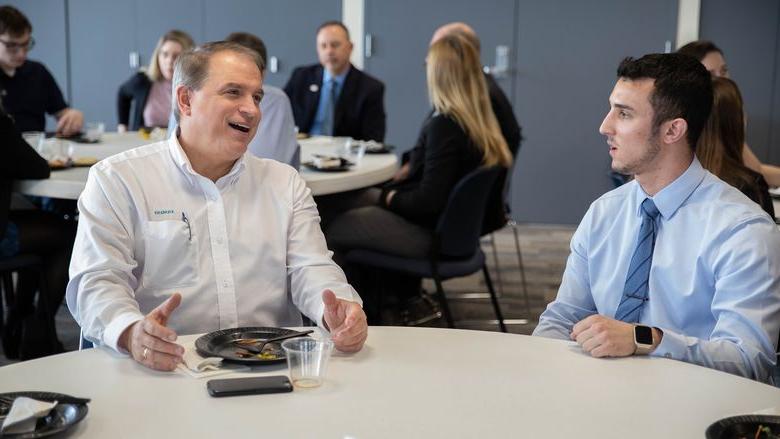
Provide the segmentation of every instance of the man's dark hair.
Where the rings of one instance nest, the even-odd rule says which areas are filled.
[[[263,40],[253,34],[245,32],[234,32],[227,36],[225,40],[226,41],[237,43],[256,51],[261,57],[266,66],[267,64],[267,50]]]
[[[697,40],[689,43],[679,48],[676,53],[678,53],[694,57],[700,62],[708,53],[717,52],[723,55],[723,51],[712,42],[707,40]]]
[[[675,53],[673,54],[650,54],[637,59],[629,57],[622,61],[617,70],[617,76],[622,79],[634,80],[643,79],[654,79],[654,87],[649,99],[654,112],[653,127],[653,135],[657,134],[663,122],[676,118],[685,119],[688,125],[687,138],[691,151],[695,149],[699,137],[711,111],[713,96],[712,82],[710,74],[702,64],[691,56]]]
[[[28,19],[17,9],[11,6],[2,6],[0,9],[0,35],[4,34],[8,34],[15,37],[21,36],[27,32],[32,32],[32,26]]]
[[[335,26],[339,27],[344,30],[345,33],[348,41],[350,41],[350,35],[349,31],[345,25],[341,21],[335,20],[330,20],[332,21],[327,21],[323,23],[318,27],[316,32],[315,35],[318,35],[321,30],[327,27],[331,26]]]

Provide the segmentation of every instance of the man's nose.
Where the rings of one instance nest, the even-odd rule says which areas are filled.
[[[612,133],[612,126],[610,114],[612,113],[607,113],[607,114],[603,120],[599,128],[599,133],[603,135],[607,135]]]

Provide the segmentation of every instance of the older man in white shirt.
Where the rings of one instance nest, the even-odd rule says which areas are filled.
[[[180,126],[177,136],[105,159],[93,168],[79,203],[80,221],[70,269],[71,278],[67,291],[67,304],[89,340],[129,354],[137,361],[156,370],[172,370],[181,361],[184,349],[175,342],[178,333],[199,333],[225,328],[251,325],[300,326],[302,313],[330,330],[337,348],[347,352],[361,349],[368,332],[360,298],[331,258],[319,226],[319,215],[308,188],[295,169],[245,153],[261,118],[259,104],[262,99],[262,62],[254,51],[233,43],[210,43],[178,58],[174,78],[174,110]]]

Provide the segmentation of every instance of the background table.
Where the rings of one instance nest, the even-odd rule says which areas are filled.
[[[321,172],[302,169],[301,174],[314,195],[324,195],[372,186],[387,180],[392,177],[397,168],[397,157],[393,154],[367,154],[358,165],[345,172]],[[64,170],[52,171],[50,178],[43,180],[21,180],[16,183],[15,191],[27,195],[76,200],[84,189],[88,174],[88,168],[72,168]],[[74,158],[91,157],[102,159],[129,149],[153,142],[154,140],[144,139],[135,131],[125,133],[106,133],[99,144],[84,144],[72,143],[74,147]],[[341,141],[328,137],[313,137],[315,138],[300,140],[302,161],[310,160],[313,153],[327,154],[339,153]]]
[[[5,392],[20,390],[48,390],[93,398],[87,418],[75,430],[73,437],[224,437],[231,435],[258,437],[378,438],[387,437],[475,437],[702,438],[707,427],[720,418],[780,406],[780,389],[721,372],[664,358],[632,357],[620,359],[594,359],[569,342],[502,333],[426,328],[371,327],[365,349],[354,355],[338,355],[331,360],[327,381],[320,388],[299,390],[286,394],[260,395],[215,399],[206,394],[206,380],[152,371],[128,359],[118,358],[100,349],[91,349],[0,367],[0,389]],[[286,374],[285,364],[257,370],[261,374]]]

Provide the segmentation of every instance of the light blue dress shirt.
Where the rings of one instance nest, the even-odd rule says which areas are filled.
[[[260,107],[262,118],[255,135],[248,145],[248,150],[257,157],[271,159],[288,164],[298,170],[300,163],[300,148],[297,141],[295,123],[291,105],[289,99],[282,89],[267,84],[263,86],[264,96],[261,102]],[[168,134],[171,138],[176,133],[177,123],[171,111],[168,127]]]
[[[331,133],[322,133],[322,126],[326,111],[327,95],[329,97],[331,85],[330,80],[335,79],[336,92],[337,100],[343,88],[343,85],[346,77],[349,72],[349,68],[342,74],[334,77],[328,70],[323,68],[323,79],[319,97],[319,100],[316,114],[309,134],[316,135],[327,134]],[[335,112],[336,102],[333,107]],[[335,113],[334,115],[334,126],[335,124]]]
[[[639,323],[663,330],[663,340],[651,355],[676,359],[771,383],[780,326],[780,232],[772,219],[758,206],[737,190],[703,169],[696,158],[685,172],[652,198],[659,210],[656,241],[649,281],[649,300],[644,304]],[[641,203],[648,196],[635,180],[604,195],[592,203],[571,241],[571,251],[557,297],[542,314],[534,335],[568,340],[573,325],[590,315],[599,314],[613,318],[620,302],[627,273],[641,223]]]

